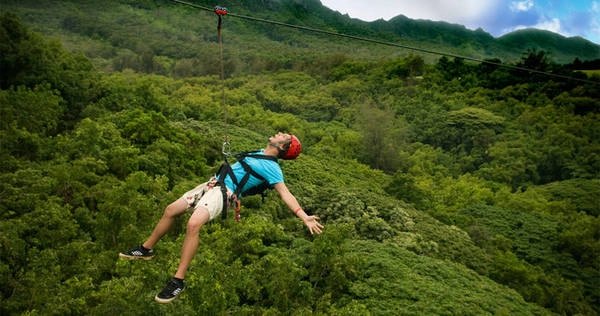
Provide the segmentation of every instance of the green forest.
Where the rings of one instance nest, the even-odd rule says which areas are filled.
[[[285,30],[278,32],[265,25],[250,29],[235,19],[226,19],[239,33],[224,33],[224,78],[220,77],[215,17],[178,6],[156,6],[157,1],[115,1],[115,8],[89,15],[94,1],[60,2],[52,12],[51,1],[43,1],[37,9],[7,1],[0,15],[0,315],[598,315],[600,309],[600,76],[596,70],[577,71],[576,66],[598,64],[598,59],[559,64],[544,50],[526,49],[512,62],[478,63],[445,56],[424,56],[410,52],[385,53],[385,49],[372,44],[347,42]],[[157,304],[152,299],[176,270],[188,214],[179,219],[171,232],[158,243],[153,261],[120,261],[117,254],[140,243],[148,236],[167,205],[216,172],[223,160],[222,145],[226,134],[234,152],[264,148],[267,137],[278,131],[293,132],[303,141],[303,152],[297,160],[281,162],[287,185],[307,212],[321,217],[324,233],[314,237],[274,193],[243,198],[240,224],[232,217],[212,221],[200,232],[200,246],[186,278],[186,291],[171,304]],[[124,12],[163,29],[164,42],[148,40],[158,32],[146,32],[141,22],[128,33],[119,28],[125,20],[103,28],[102,18]],[[175,26],[190,22],[197,30],[206,25],[205,37],[181,30],[176,45],[167,45]],[[245,44],[243,40],[262,32],[267,36]],[[314,50],[327,43],[328,50]]]

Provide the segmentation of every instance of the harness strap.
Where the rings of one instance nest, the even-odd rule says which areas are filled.
[[[227,193],[227,188],[224,182],[224,180],[228,174],[234,182],[236,181],[235,177],[229,164],[225,158],[224,161],[219,170],[217,174],[217,182],[220,187],[222,193],[223,203],[222,210],[221,215],[222,213],[222,219],[226,219],[227,215],[228,198]]]
[[[246,173],[242,179],[238,184],[236,188],[235,194],[238,195],[242,190],[245,185],[249,179],[251,175],[255,177],[263,182],[267,180],[266,179],[256,172],[244,161],[240,161],[240,163],[246,172]]]

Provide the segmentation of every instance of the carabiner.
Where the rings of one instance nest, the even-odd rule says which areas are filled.
[[[223,143],[222,148],[222,153],[227,156],[230,156],[231,154],[231,147],[230,143],[226,141],[226,142]]]

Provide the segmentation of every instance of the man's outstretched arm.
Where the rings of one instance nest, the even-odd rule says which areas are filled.
[[[275,190],[277,191],[281,198],[291,211],[292,210],[295,214],[295,215],[302,219],[304,223],[308,228],[311,234],[315,233],[320,234],[324,226],[319,223],[320,218],[316,216],[306,214],[301,207],[298,202],[294,195],[290,192],[285,183],[281,182],[274,185]]]

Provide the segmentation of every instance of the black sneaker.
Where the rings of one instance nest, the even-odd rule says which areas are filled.
[[[148,250],[147,250],[141,246],[143,245],[140,245],[135,248],[128,251],[119,253],[119,257],[126,259],[134,259],[151,260],[154,254],[152,249]]]
[[[165,287],[160,293],[155,296],[155,301],[162,303],[168,303],[174,300],[185,288],[184,281],[179,279],[174,278],[169,281]]]

